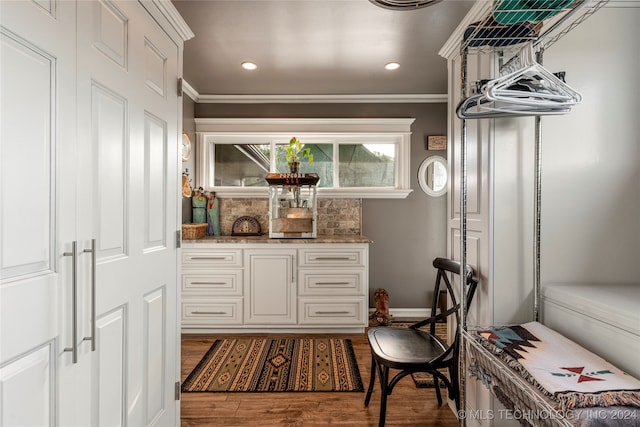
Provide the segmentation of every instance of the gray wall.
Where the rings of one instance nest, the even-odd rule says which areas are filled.
[[[430,263],[434,257],[446,255],[446,195],[436,198],[427,196],[418,186],[417,171],[421,163],[428,155],[438,155],[446,157],[446,151],[426,151],[425,142],[428,135],[445,135],[447,126],[447,104],[416,104],[195,104],[195,117],[202,118],[416,118],[412,128],[411,151],[411,172],[413,192],[405,199],[363,199],[363,234],[373,240],[370,250],[370,306],[374,307],[372,294],[375,289],[381,287],[389,291],[391,308],[419,308],[430,307],[432,286],[435,280],[435,271]]]
[[[195,115],[195,103],[192,99],[185,95],[183,97],[183,131],[186,131],[190,136],[192,143],[192,154],[190,159],[186,162],[182,162],[182,174],[188,169],[189,175],[193,185],[195,181],[195,148],[196,144],[195,133],[195,123],[194,119]],[[183,197],[182,200],[182,223],[190,223],[192,219],[191,200],[192,199]]]

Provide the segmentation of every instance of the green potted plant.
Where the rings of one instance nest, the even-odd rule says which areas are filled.
[[[290,139],[288,146],[286,146],[286,154],[285,158],[288,163],[291,173],[297,173],[299,169],[301,159],[307,158],[310,166],[313,162],[313,154],[311,154],[311,150],[309,147],[305,148],[303,143],[299,142],[301,141],[295,137]]]

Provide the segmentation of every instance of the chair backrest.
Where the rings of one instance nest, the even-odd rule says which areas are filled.
[[[460,275],[460,262],[445,258],[438,257],[433,260],[433,265],[437,270],[437,275],[434,290],[432,304],[431,308],[432,312],[429,318],[414,324],[410,327],[417,329],[428,324],[430,325],[430,334],[436,336],[436,322],[445,320],[450,316],[455,316],[456,326],[456,337],[453,344],[455,343],[459,334],[460,320],[460,305],[448,276],[448,273]],[[465,269],[465,282],[467,287],[465,308],[468,311],[476,290],[478,282],[474,277],[474,271],[468,264]],[[447,293],[451,302],[451,306],[437,314],[440,300],[440,291],[446,288]]]

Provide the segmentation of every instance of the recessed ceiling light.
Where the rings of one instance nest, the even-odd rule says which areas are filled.
[[[254,63],[249,61],[245,61],[241,63],[242,68],[246,70],[253,70],[257,69],[257,65]]]
[[[385,65],[385,69],[390,70],[395,70],[399,68],[400,66],[401,65],[397,62],[390,62]]]

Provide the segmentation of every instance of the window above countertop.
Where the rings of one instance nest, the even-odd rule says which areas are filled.
[[[268,187],[264,177],[268,172],[288,172],[283,152],[286,144],[294,136],[311,149],[314,159],[313,164],[303,161],[299,171],[303,173],[318,173],[321,177],[318,187],[318,197],[337,198],[406,198],[410,191],[410,128],[414,118],[316,119],[238,119],[196,118],[197,154],[196,187],[203,187],[205,191],[215,191],[219,197],[268,197]]]

